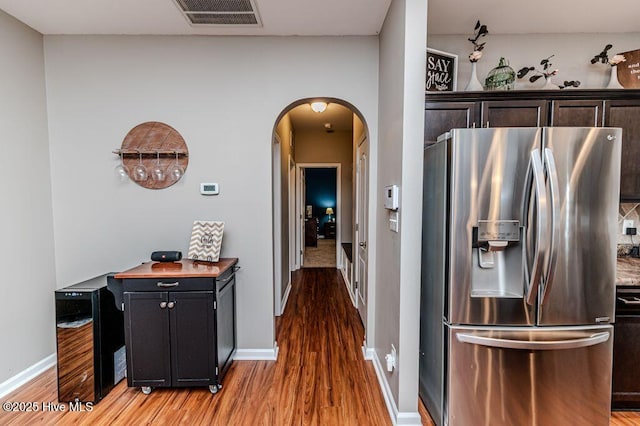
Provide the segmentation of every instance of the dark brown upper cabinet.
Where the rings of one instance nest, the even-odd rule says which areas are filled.
[[[622,151],[620,193],[621,201],[640,202],[640,90],[635,89],[615,90],[570,90],[535,91],[529,90],[478,92],[425,93],[425,143],[434,143],[439,135],[453,128],[476,127],[528,127],[551,126],[588,127],[595,126],[618,127],[622,128]]]
[[[547,105],[549,103],[545,100],[510,100],[506,101],[482,101],[482,127],[538,127],[547,125],[548,121],[547,114]]]
[[[603,120],[604,100],[553,100],[552,105],[550,124],[552,126],[585,127],[601,127]]]
[[[620,197],[622,201],[640,201],[640,98],[631,100],[621,100],[605,101],[604,120],[605,127],[618,127],[622,128],[622,148]]]
[[[426,145],[435,143],[440,135],[454,128],[466,128],[479,127],[479,108],[477,102],[437,102],[433,103],[425,103],[424,141]]]

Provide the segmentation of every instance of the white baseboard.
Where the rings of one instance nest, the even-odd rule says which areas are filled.
[[[354,295],[352,292],[351,284],[350,282],[345,275],[345,274],[342,268],[340,271],[344,281],[346,289],[353,306],[357,308],[355,297],[354,299]]]
[[[418,412],[399,412],[395,424],[399,426],[422,426],[422,421],[420,416]]]
[[[279,349],[276,342],[273,349],[237,349],[233,360],[267,360],[276,361],[278,356]]]
[[[375,350],[371,348],[367,348],[366,344],[366,340],[363,344],[362,348],[363,354],[365,360],[373,361],[375,354],[376,356]]]
[[[375,350],[370,348],[365,348],[363,345],[363,351],[365,354],[365,359],[371,359],[373,363],[380,387],[382,391],[385,402],[393,424],[400,426],[421,426],[422,424],[420,416],[418,412],[399,412],[395,401],[388,382],[384,373],[384,370]]]
[[[284,313],[286,306],[291,290],[292,286],[291,283],[291,279],[288,284],[281,302],[281,311],[279,315],[285,314]]]
[[[0,399],[44,372],[56,364],[56,354],[53,353],[40,361],[0,384]]]

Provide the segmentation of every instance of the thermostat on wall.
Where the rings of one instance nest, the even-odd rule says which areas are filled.
[[[391,210],[397,210],[399,206],[398,195],[398,185],[388,185],[390,186],[385,186],[384,191],[385,191],[384,198],[384,208]]]
[[[219,193],[219,187],[217,183],[201,183],[200,186],[200,193],[203,195],[218,195]]]

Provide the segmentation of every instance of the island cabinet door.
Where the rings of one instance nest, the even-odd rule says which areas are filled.
[[[171,386],[170,355],[169,311],[166,307],[168,300],[168,292],[124,292],[125,308],[124,314],[125,322],[125,330],[127,373],[128,386],[133,387],[150,386],[154,387]]]
[[[214,307],[214,291],[182,291],[169,293],[171,346],[171,356],[172,386],[205,386],[217,383],[215,368],[215,330]]]

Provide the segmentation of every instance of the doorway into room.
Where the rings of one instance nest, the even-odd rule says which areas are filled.
[[[315,268],[320,267],[337,268],[337,254],[338,228],[340,228],[340,213],[339,202],[340,164],[331,165],[327,164],[315,164],[313,165],[300,165],[301,186],[300,195],[304,213],[303,230],[300,231],[304,236],[304,250],[302,268]]]
[[[325,272],[337,274],[366,328],[375,312],[367,307],[369,296],[373,291],[374,282],[367,285],[370,266],[367,257],[369,235],[368,220],[370,213],[369,199],[368,130],[360,112],[347,102],[333,98],[308,98],[295,101],[281,112],[274,126],[272,155],[273,201],[273,222],[274,312],[277,317],[284,313],[293,282],[304,282],[309,273],[313,276],[325,267]],[[319,196],[306,192],[307,183],[313,188],[315,180],[332,189],[329,194],[321,190]],[[316,103],[322,103],[323,109],[316,111]]]

